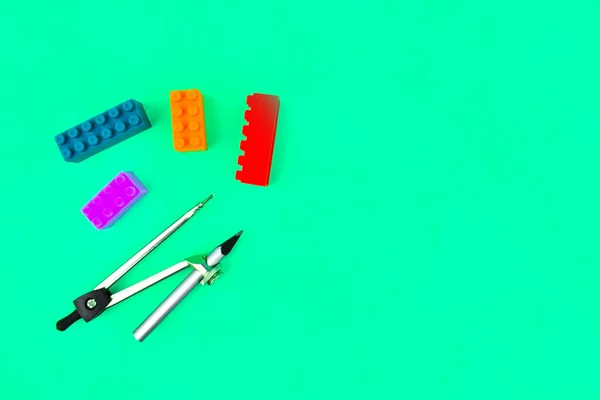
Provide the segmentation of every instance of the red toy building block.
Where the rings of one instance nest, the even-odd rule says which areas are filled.
[[[279,108],[279,99],[277,96],[253,93],[247,97],[247,103],[250,109],[245,112],[245,118],[248,124],[243,127],[242,132],[247,138],[241,141],[240,147],[245,153],[238,158],[238,163],[243,169],[236,171],[236,179],[243,183],[264,186],[268,185],[271,167],[277,124]]]

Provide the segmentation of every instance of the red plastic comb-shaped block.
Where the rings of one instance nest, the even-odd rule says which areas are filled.
[[[253,93],[247,97],[247,103],[250,109],[245,112],[245,118],[248,124],[243,127],[242,132],[247,138],[241,141],[240,147],[245,153],[238,158],[238,163],[243,169],[236,171],[236,179],[243,183],[264,186],[268,185],[271,167],[277,124],[279,108],[279,100],[278,96]]]

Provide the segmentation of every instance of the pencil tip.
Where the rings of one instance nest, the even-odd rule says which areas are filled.
[[[235,235],[230,238],[222,244],[221,245],[221,252],[224,256],[225,255],[229,254],[236,243],[243,232],[242,230]]]

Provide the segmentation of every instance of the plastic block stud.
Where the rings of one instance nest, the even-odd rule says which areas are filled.
[[[175,150],[180,152],[199,151],[207,150],[207,146],[203,102],[203,97],[199,90],[195,89],[189,90],[181,90],[171,91],[170,96],[170,102],[172,122],[173,141]]]
[[[272,161],[279,109],[279,99],[277,96],[253,93],[247,97],[247,103],[250,109],[245,112],[245,118],[248,124],[243,127],[242,132],[247,138],[241,141],[240,147],[245,153],[238,158],[238,163],[243,169],[236,171],[236,179],[243,183],[264,186],[268,185]]]
[[[130,172],[121,172],[112,180],[92,199],[81,210],[85,217],[99,230],[107,228],[114,224],[118,219],[147,193],[147,190],[141,182]]]
[[[141,132],[152,126],[141,103],[131,99],[108,110],[56,136],[55,140],[65,161],[72,162],[80,162]]]

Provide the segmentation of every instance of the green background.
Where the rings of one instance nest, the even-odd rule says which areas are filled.
[[[57,1],[3,2],[0,6],[0,108],[2,184],[0,398],[5,399],[360,399],[598,399],[600,371],[598,157],[600,147],[599,6],[597,1],[354,1],[332,4],[322,1]],[[223,267],[226,273],[212,287],[196,289],[143,344],[135,341],[131,333],[184,276],[180,275],[132,298],[87,324],[79,322],[64,333],[55,331],[55,322],[72,310],[72,299],[91,289],[188,208],[212,192],[216,199],[114,287],[125,287],[192,254],[207,251],[240,229],[246,231]],[[144,104],[154,128],[79,164],[64,163],[53,140],[56,134],[131,97]],[[282,103],[270,186],[264,189],[234,181],[246,95],[255,92],[277,94]],[[97,232],[80,213],[81,206],[122,169],[135,172],[150,193],[110,229]],[[209,151],[183,154],[172,150],[168,92],[197,87],[204,93]]]

